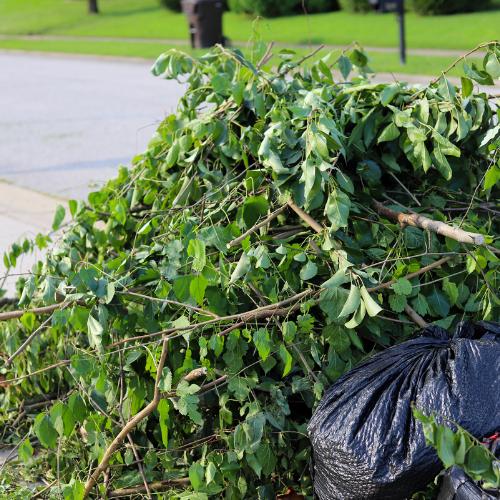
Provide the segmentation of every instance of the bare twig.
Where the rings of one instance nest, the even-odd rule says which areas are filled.
[[[275,43],[275,41],[273,40],[268,47],[264,55],[257,65],[255,70],[259,70],[267,61],[271,50]]]
[[[456,64],[469,55],[480,49],[490,45],[495,45],[499,42],[490,42],[479,45],[475,48],[464,55],[459,57],[457,60],[438,77],[429,84],[432,85],[438,82],[441,78],[443,76],[456,66]]]
[[[161,491],[172,487],[177,488],[185,488],[189,487],[191,483],[189,478],[182,478],[180,479],[167,480],[163,481],[149,484],[149,489],[152,491]],[[144,486],[133,487],[127,488],[111,491],[108,495],[109,498],[114,498],[124,496],[128,496],[136,494],[143,494],[147,491]]]
[[[398,183],[415,202],[418,206],[421,206],[421,204],[418,200],[406,187],[395,175],[393,172],[389,171],[388,172]]]
[[[433,269],[440,266],[445,263],[453,259],[453,257],[446,257],[439,260],[414,272],[403,277],[406,279],[410,279]],[[393,280],[386,282],[375,287],[367,288],[368,293],[373,293],[381,289],[385,289],[390,288],[392,284],[396,283],[399,280]]]
[[[237,238],[233,240],[226,245],[228,249],[229,249],[237,245],[247,237],[254,232],[260,228],[266,225],[286,210],[288,207],[285,205],[271,214],[263,221],[257,224],[248,230],[243,234]]]
[[[341,52],[341,53],[338,57],[329,67],[332,68],[348,50],[354,46],[359,44],[359,42],[358,41],[354,41],[344,49]]]
[[[71,303],[61,303],[39,308],[11,311],[0,314],[0,321],[8,320],[12,319],[21,318],[26,312],[31,312],[35,315],[51,313],[65,306],[65,304],[73,304]],[[81,300],[75,302],[81,306],[86,306],[85,301]]]
[[[481,234],[468,232],[456,227],[452,227],[440,221],[436,221],[420,215],[410,214],[404,214],[400,212],[389,209],[380,203],[376,202],[371,206],[379,215],[387,219],[395,221],[399,223],[403,229],[409,225],[440,234],[460,242],[482,246],[485,244],[485,237]]]
[[[46,486],[46,487],[32,495],[31,498],[32,499],[36,498],[40,496],[52,487],[58,482],[58,481],[57,477],[56,479]]]
[[[208,315],[213,317],[218,318],[218,315],[209,311],[193,306],[175,301],[167,299],[162,299],[155,297],[148,296],[132,292],[132,291],[117,291],[114,293],[126,295],[131,295],[150,300],[167,303],[194,310],[205,315]]]
[[[45,328],[52,321],[53,313],[49,318],[36,329],[26,340],[17,350],[6,362],[7,365],[10,365],[14,359],[22,353],[43,328]],[[71,303],[67,303],[60,309],[63,310],[73,304]]]

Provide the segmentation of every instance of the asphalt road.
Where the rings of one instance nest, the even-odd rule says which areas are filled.
[[[70,198],[85,197],[92,190],[87,187],[89,183],[99,183],[114,175],[118,164],[126,165],[136,154],[145,150],[149,139],[160,121],[176,108],[178,100],[185,89],[177,83],[156,78],[150,72],[150,63],[142,62],[80,57],[72,55],[51,55],[8,53],[0,53],[0,175],[0,179],[37,191]]]

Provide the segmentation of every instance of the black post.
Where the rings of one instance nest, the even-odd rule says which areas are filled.
[[[405,38],[404,15],[404,0],[398,0],[398,9],[399,27],[400,49],[400,64],[405,66],[406,60]]]
[[[98,13],[98,9],[97,0],[90,0],[88,1],[89,9],[89,14],[94,14]]]

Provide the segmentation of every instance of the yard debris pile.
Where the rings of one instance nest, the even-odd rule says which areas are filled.
[[[275,71],[269,63],[274,50],[256,37],[250,56],[218,46],[201,58],[174,49],[159,57],[152,70],[155,75],[178,80],[188,85],[176,112],[166,117],[150,141],[149,148],[86,202],[69,201],[73,220],[42,262],[19,281],[19,302],[0,312],[0,338],[6,387],[0,394],[2,442],[19,444],[20,459],[51,480],[58,469],[62,494],[79,499],[108,491],[110,497],[173,489],[177,496],[273,499],[289,490],[310,499],[312,495],[308,423],[326,388],[371,354],[399,352],[403,342],[433,322],[434,333],[455,327],[461,319],[496,320],[500,314],[498,267],[500,251],[497,198],[499,125],[490,103],[494,97],[474,91],[474,82],[488,84],[500,76],[500,50],[496,41],[482,46],[486,56],[482,69],[465,58],[463,88],[455,88],[444,74],[426,87],[369,83],[370,58],[358,44],[320,59],[316,51],[301,59],[289,49],[280,51],[281,64]],[[4,262],[12,267],[23,252],[49,244],[47,236],[13,245]],[[54,393],[46,407],[23,412],[23,402],[43,393]],[[35,434],[47,468],[43,470],[30,442]],[[57,230],[65,214],[59,206],[52,226]],[[449,342],[421,337],[416,346]],[[331,68],[342,71],[342,82],[334,81]]]

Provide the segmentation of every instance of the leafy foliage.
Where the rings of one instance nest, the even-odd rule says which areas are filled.
[[[495,201],[498,146],[494,112],[485,94],[474,93],[472,80],[464,77],[464,90],[453,87],[445,77],[421,89],[403,83],[373,84],[367,80],[370,59],[360,46],[320,59],[301,71],[294,51],[284,50],[277,70],[259,62],[268,48],[258,39],[251,57],[219,47],[199,58],[174,50],[160,56],[151,70],[156,75],[184,82],[188,88],[175,114],[168,115],[150,140],[149,147],[102,189],[89,195],[88,203],[71,201],[73,221],[31,274],[19,280],[20,314],[0,324],[0,340],[5,358],[16,356],[13,364],[0,368],[8,380],[0,398],[5,442],[18,442],[20,430],[34,434],[47,449],[44,460],[56,471],[55,448],[68,498],[80,498],[89,469],[101,459],[124,422],[138,414],[152,400],[163,337],[168,339],[168,352],[159,385],[164,397],[131,434],[143,463],[146,481],[167,481],[174,492],[179,480],[188,480],[188,491],[164,495],[191,498],[271,498],[292,485],[305,496],[311,498],[310,449],[305,427],[325,388],[370,353],[408,338],[417,327],[404,312],[410,304],[426,320],[449,328],[460,319],[498,319],[498,222]],[[475,248],[415,227],[402,228],[374,212],[373,200],[388,201],[393,209],[410,210],[485,236],[490,247]],[[112,489],[143,484],[129,443],[125,440],[111,458],[114,473]],[[7,412],[39,393],[52,393],[54,404],[29,410],[19,429],[12,426],[17,412]],[[482,69],[469,65],[471,78],[484,83],[492,79],[500,53],[497,44],[490,44]],[[13,266],[21,254],[50,241],[43,237],[13,245],[4,262]],[[20,455],[29,468],[39,464],[25,444]],[[16,355],[22,343],[48,319],[48,324]],[[39,306],[53,306],[52,316],[27,311]],[[346,81],[335,83],[330,69],[336,65]],[[454,259],[427,269],[446,254]],[[394,285],[372,291],[377,284],[394,280]],[[183,378],[204,366],[196,380]],[[53,226],[63,220],[58,208]]]
[[[498,459],[488,450],[486,446],[471,435],[464,429],[437,412],[426,408],[414,408],[413,413],[415,418],[422,423],[426,440],[426,445],[435,447],[439,456],[446,468],[456,465],[463,469],[475,481],[485,481],[484,487],[500,487],[500,477]],[[422,411],[427,410],[428,416]],[[455,433],[450,426],[455,427]],[[439,425],[439,421],[444,422]]]

